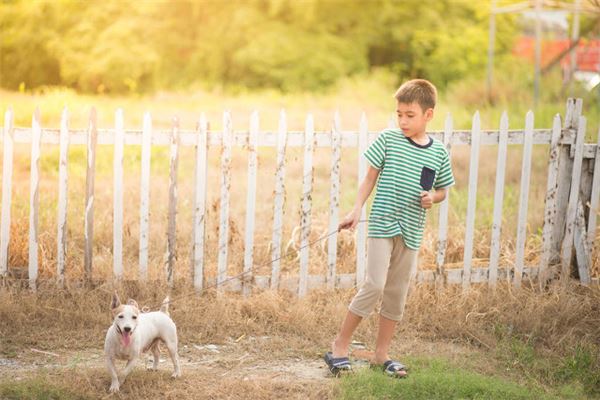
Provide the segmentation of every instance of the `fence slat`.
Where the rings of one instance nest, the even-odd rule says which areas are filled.
[[[205,114],[202,112],[198,126],[198,132],[196,152],[195,179],[194,210],[193,242],[192,261],[192,274],[193,284],[196,291],[201,291],[203,287],[204,275],[204,257],[205,237],[206,215],[207,182],[208,166],[208,126]]]
[[[65,276],[66,250],[67,222],[68,188],[68,167],[69,129],[69,115],[66,106],[62,112],[61,119],[59,168],[58,208],[57,231],[57,281],[60,287],[64,286]]]
[[[89,283],[92,278],[93,256],[93,227],[94,205],[95,162],[96,158],[96,149],[98,132],[97,131],[97,120],[96,109],[92,108],[90,114],[87,141],[87,157],[86,180],[86,203],[84,222],[85,247],[84,260],[84,272],[85,280]]]
[[[341,149],[340,118],[339,112],[335,112],[332,130],[332,148],[331,171],[330,196],[329,229],[328,233],[336,231],[336,233],[327,238],[328,252],[328,267],[326,280],[328,289],[333,289],[335,285],[337,255],[337,231],[339,216],[340,171]]]
[[[529,111],[526,116],[526,123],[522,164],[521,184],[519,200],[518,221],[517,231],[516,250],[515,273],[513,282],[515,287],[520,287],[523,273],[526,239],[528,200],[531,170],[532,143],[534,124],[534,116],[532,111]]]
[[[3,133],[3,155],[2,190],[2,206],[0,238],[0,276],[6,276],[8,271],[8,248],[10,240],[10,235],[11,215],[10,211],[11,207],[13,158],[14,136],[13,120],[14,116],[13,111],[10,107],[5,113]]]
[[[283,213],[285,197],[285,188],[284,184],[285,178],[285,155],[287,144],[287,124],[285,111],[281,110],[279,120],[277,142],[277,159],[275,179],[273,222],[272,248],[271,253],[272,266],[270,287],[274,290],[278,289],[280,278],[280,264],[283,221]]]
[[[358,165],[357,186],[359,188],[367,172],[367,162],[364,156],[369,144],[368,141],[368,121],[365,113],[363,112],[361,116],[358,138]],[[368,226],[368,222],[359,223],[357,229],[357,242],[356,277],[356,285],[361,286],[365,278],[366,266],[366,243]],[[360,221],[366,221],[367,216],[366,211],[366,205],[362,205]]]
[[[122,279],[123,275],[123,162],[124,140],[124,132],[123,109],[118,109],[115,114],[115,136],[113,166],[114,183],[113,194],[113,274],[116,279]]]
[[[500,256],[501,234],[505,177],[507,151],[508,131],[508,117],[505,110],[501,116],[500,125],[500,130],[497,159],[494,204],[490,251],[489,282],[492,287],[497,286],[498,266]]]
[[[577,133],[575,156],[573,163],[572,177],[567,212],[565,235],[562,243],[561,254],[561,278],[565,283],[570,275],[570,269],[573,245],[574,243],[574,232],[576,215],[579,198],[579,190],[581,177],[582,165],[583,146],[585,137],[586,123],[586,118],[581,116],[579,122]]]
[[[584,210],[581,199],[579,199],[577,207],[574,231],[574,244],[580,281],[584,285],[590,285],[590,268],[591,260],[589,257],[590,253],[588,248],[586,231]]]
[[[303,185],[301,209],[301,237],[300,260],[300,272],[298,290],[299,297],[305,296],[307,292],[309,252],[309,240],[311,225],[312,190],[313,170],[314,134],[314,123],[312,115],[309,114],[306,120],[305,137],[304,163],[303,174]]]
[[[223,136],[221,156],[221,188],[220,211],[219,244],[217,283],[219,289],[223,289],[221,286],[227,277],[228,232],[229,228],[229,197],[231,166],[231,146],[232,126],[230,112],[225,112],[223,118]]]
[[[150,173],[151,157],[152,135],[152,121],[150,113],[146,111],[143,118],[141,158],[140,205],[140,228],[139,251],[139,275],[141,280],[146,281],[148,277],[148,258],[149,236],[149,213],[150,191]]]
[[[557,114],[554,118],[548,166],[548,174],[545,201],[544,221],[542,235],[542,249],[539,267],[539,279],[540,287],[544,287],[548,279],[547,270],[551,257],[553,238],[553,227],[556,219],[557,209],[557,195],[559,167],[559,148],[558,143],[561,133],[561,116]]]
[[[167,249],[166,270],[166,279],[169,286],[173,288],[174,282],[174,265],[177,257],[176,242],[176,221],[178,196],[177,175],[179,156],[179,122],[176,117],[172,121],[170,155],[169,200],[168,215]]]
[[[436,256],[436,286],[439,288],[444,284],[445,278],[444,270],[446,247],[447,249],[448,227],[449,199],[450,195],[450,190],[448,190],[446,197],[443,202],[441,202],[439,209],[438,238]],[[451,139],[453,127],[453,120],[451,114],[448,113],[445,120],[443,141],[451,161]]]
[[[40,161],[41,139],[40,115],[39,108],[36,108],[32,121],[31,163],[30,174],[30,200],[29,223],[29,265],[28,269],[29,285],[32,290],[36,290],[37,279],[39,266],[38,253],[39,202]]]
[[[587,232],[588,248],[590,252],[590,260],[591,258],[596,232],[596,225],[598,213],[600,212],[599,205],[600,207],[600,127],[598,133],[598,141],[596,146],[595,155],[592,189],[590,199],[590,207]]]
[[[245,231],[244,266],[244,275],[242,291],[245,296],[250,295],[251,291],[253,260],[255,220],[256,186],[258,157],[257,152],[257,147],[259,131],[259,115],[256,111],[252,113],[250,123],[250,133],[248,145],[248,175]]]
[[[463,285],[463,290],[470,287],[474,236],[477,187],[480,140],[480,116],[478,110],[473,117],[471,137],[471,148],[469,170],[469,188],[467,212],[466,225],[466,232],[464,250]]]

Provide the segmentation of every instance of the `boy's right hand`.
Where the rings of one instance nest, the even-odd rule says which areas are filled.
[[[342,221],[339,225],[338,228],[338,232],[344,229],[348,229],[352,230],[358,225],[360,217],[360,210],[354,210],[348,214]]]

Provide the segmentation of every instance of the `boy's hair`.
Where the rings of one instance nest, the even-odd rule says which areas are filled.
[[[415,102],[421,106],[423,112],[430,108],[435,108],[437,97],[437,91],[434,85],[430,82],[424,79],[414,79],[403,83],[394,95],[395,99],[399,102],[409,104]]]

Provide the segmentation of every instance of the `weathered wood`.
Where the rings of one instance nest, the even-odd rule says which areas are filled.
[[[229,229],[229,205],[231,170],[231,146],[232,126],[231,117],[229,112],[225,112],[223,116],[223,126],[224,132],[221,150],[221,171],[220,188],[221,192],[220,205],[219,245],[218,252],[217,284],[222,290],[222,284],[227,278],[228,235]]]
[[[57,282],[60,287],[64,287],[65,277],[66,251],[67,223],[68,187],[68,159],[69,137],[69,115],[66,106],[62,112],[61,119],[60,144],[59,163],[59,177],[58,200],[57,233]]]
[[[123,164],[124,138],[124,128],[123,113],[122,109],[118,109],[115,114],[115,141],[114,146],[113,169],[114,182],[113,191],[113,274],[116,279],[122,279],[123,275]]]
[[[86,191],[84,225],[85,244],[84,261],[84,277],[86,282],[90,282],[92,278],[93,256],[93,228],[94,206],[94,194],[95,172],[96,149],[98,133],[97,128],[97,118],[95,108],[92,108],[90,114],[87,139],[87,157],[86,180]]]
[[[326,282],[328,289],[333,289],[335,284],[337,253],[337,231],[339,218],[340,184],[341,137],[340,132],[340,117],[337,111],[334,116],[332,131],[332,146],[331,169],[330,198],[329,223],[329,229],[327,233],[336,232],[327,238],[328,252],[327,265],[328,265]]]
[[[168,220],[167,247],[165,267],[166,271],[166,281],[171,288],[174,284],[174,267],[177,256],[176,239],[176,222],[178,195],[177,175],[179,158],[179,122],[177,118],[173,118],[172,122],[170,156],[169,192],[168,211]]]
[[[500,126],[500,130],[497,159],[493,217],[490,251],[489,284],[495,288],[497,281],[497,272],[500,255],[501,241],[501,231],[504,191],[506,166],[508,130],[508,117],[506,111],[501,115]]]
[[[592,183],[592,189],[590,197],[590,208],[589,212],[587,234],[588,248],[590,252],[590,260],[591,258],[591,252],[593,251],[596,232],[597,217],[600,212],[599,205],[600,207],[600,127],[598,133],[598,140],[595,151],[595,156]]]
[[[553,134],[549,150],[548,173],[545,200],[545,204],[544,221],[542,233],[542,249],[539,267],[540,277],[540,287],[544,287],[549,277],[547,269],[552,256],[553,232],[553,228],[556,220],[557,210],[557,198],[559,167],[559,153],[560,149],[558,143],[561,133],[561,119],[559,114],[554,117],[553,124]]]
[[[312,189],[313,173],[314,132],[314,123],[312,115],[309,114],[306,120],[304,156],[303,177],[303,186],[301,205],[301,236],[300,259],[300,268],[298,290],[299,298],[307,295],[308,285],[309,240],[311,228]]]
[[[140,195],[140,227],[139,250],[139,275],[141,280],[146,281],[148,277],[148,257],[149,235],[149,213],[150,191],[150,175],[151,157],[152,135],[152,121],[150,113],[146,112],[143,119],[143,125],[141,151],[141,172]]]
[[[248,145],[248,170],[247,193],[246,210],[245,233],[244,260],[244,272],[243,293],[246,297],[251,294],[251,283],[253,264],[254,236],[255,220],[256,187],[258,158],[257,151],[257,141],[259,133],[259,117],[258,112],[254,111],[251,116],[250,127],[250,133]]]
[[[271,268],[271,277],[270,288],[276,290],[279,286],[281,250],[284,206],[285,198],[285,155],[287,144],[287,124],[285,111],[281,109],[279,121],[277,141],[277,155],[275,179],[274,200],[273,223],[273,230],[271,256],[272,265]]]
[[[5,117],[3,131],[3,159],[2,182],[2,208],[1,217],[0,240],[0,276],[5,277],[8,272],[8,248],[10,240],[10,235],[11,215],[10,211],[11,207],[12,187],[13,155],[14,148],[13,131],[14,128],[13,123],[14,114],[11,107],[5,113]]]
[[[36,108],[32,121],[31,163],[30,172],[30,201],[29,224],[29,264],[28,269],[29,285],[32,290],[36,290],[37,279],[39,266],[38,254],[39,202],[40,163],[41,139],[40,113],[39,108]]]
[[[585,219],[583,206],[581,200],[578,200],[574,232],[574,244],[579,275],[580,281],[582,285],[589,285],[591,281],[590,278],[590,273],[591,259],[589,258],[590,254],[588,249],[587,236],[585,224]]]
[[[480,117],[479,112],[476,112],[473,118],[472,126],[471,143],[471,149],[469,169],[469,188],[467,212],[466,223],[466,231],[464,249],[464,269],[463,290],[470,287],[470,280],[472,261],[475,224],[476,199],[477,195],[477,186],[480,140]]]
[[[366,266],[366,242],[368,226],[366,210],[366,205],[362,206],[360,220],[365,222],[359,223],[357,227],[356,252],[357,256],[356,263],[356,285],[361,286],[365,278]],[[363,112],[361,116],[358,137],[358,166],[357,185],[359,188],[367,172],[367,162],[364,154],[368,147],[368,121],[365,113]]]
[[[449,189],[446,198],[440,205],[439,210],[438,237],[436,256],[436,286],[440,287],[445,283],[444,280],[445,276],[444,271],[445,255],[447,247],[448,229],[448,219],[450,191]],[[451,114],[448,113],[445,120],[445,124],[443,141],[451,160],[451,139],[453,127],[453,120]]]
[[[195,168],[194,215],[193,236],[192,263],[191,271],[194,289],[199,292],[203,289],[205,257],[204,259],[205,240],[207,187],[208,165],[208,126],[205,114],[202,112],[198,125],[197,145],[195,159],[196,163]]]
[[[579,199],[579,186],[581,175],[583,145],[585,137],[586,121],[585,117],[580,117],[577,135],[575,158],[573,162],[573,169],[571,187],[569,195],[569,201],[567,211],[566,225],[564,238],[562,243],[561,252],[561,278],[566,282],[570,274],[570,270],[572,253],[577,206]]]
[[[525,139],[522,160],[522,166],[521,183],[519,199],[519,205],[517,225],[516,257],[515,264],[515,272],[513,282],[515,287],[520,287],[524,265],[525,247],[526,242],[527,216],[528,203],[531,169],[532,145],[532,141],[534,122],[534,116],[532,111],[529,111],[526,116]]]

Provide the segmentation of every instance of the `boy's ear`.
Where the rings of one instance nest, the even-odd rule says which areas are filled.
[[[425,112],[425,116],[427,120],[428,121],[429,121],[433,118],[434,114],[434,112],[433,108],[428,108]]]

